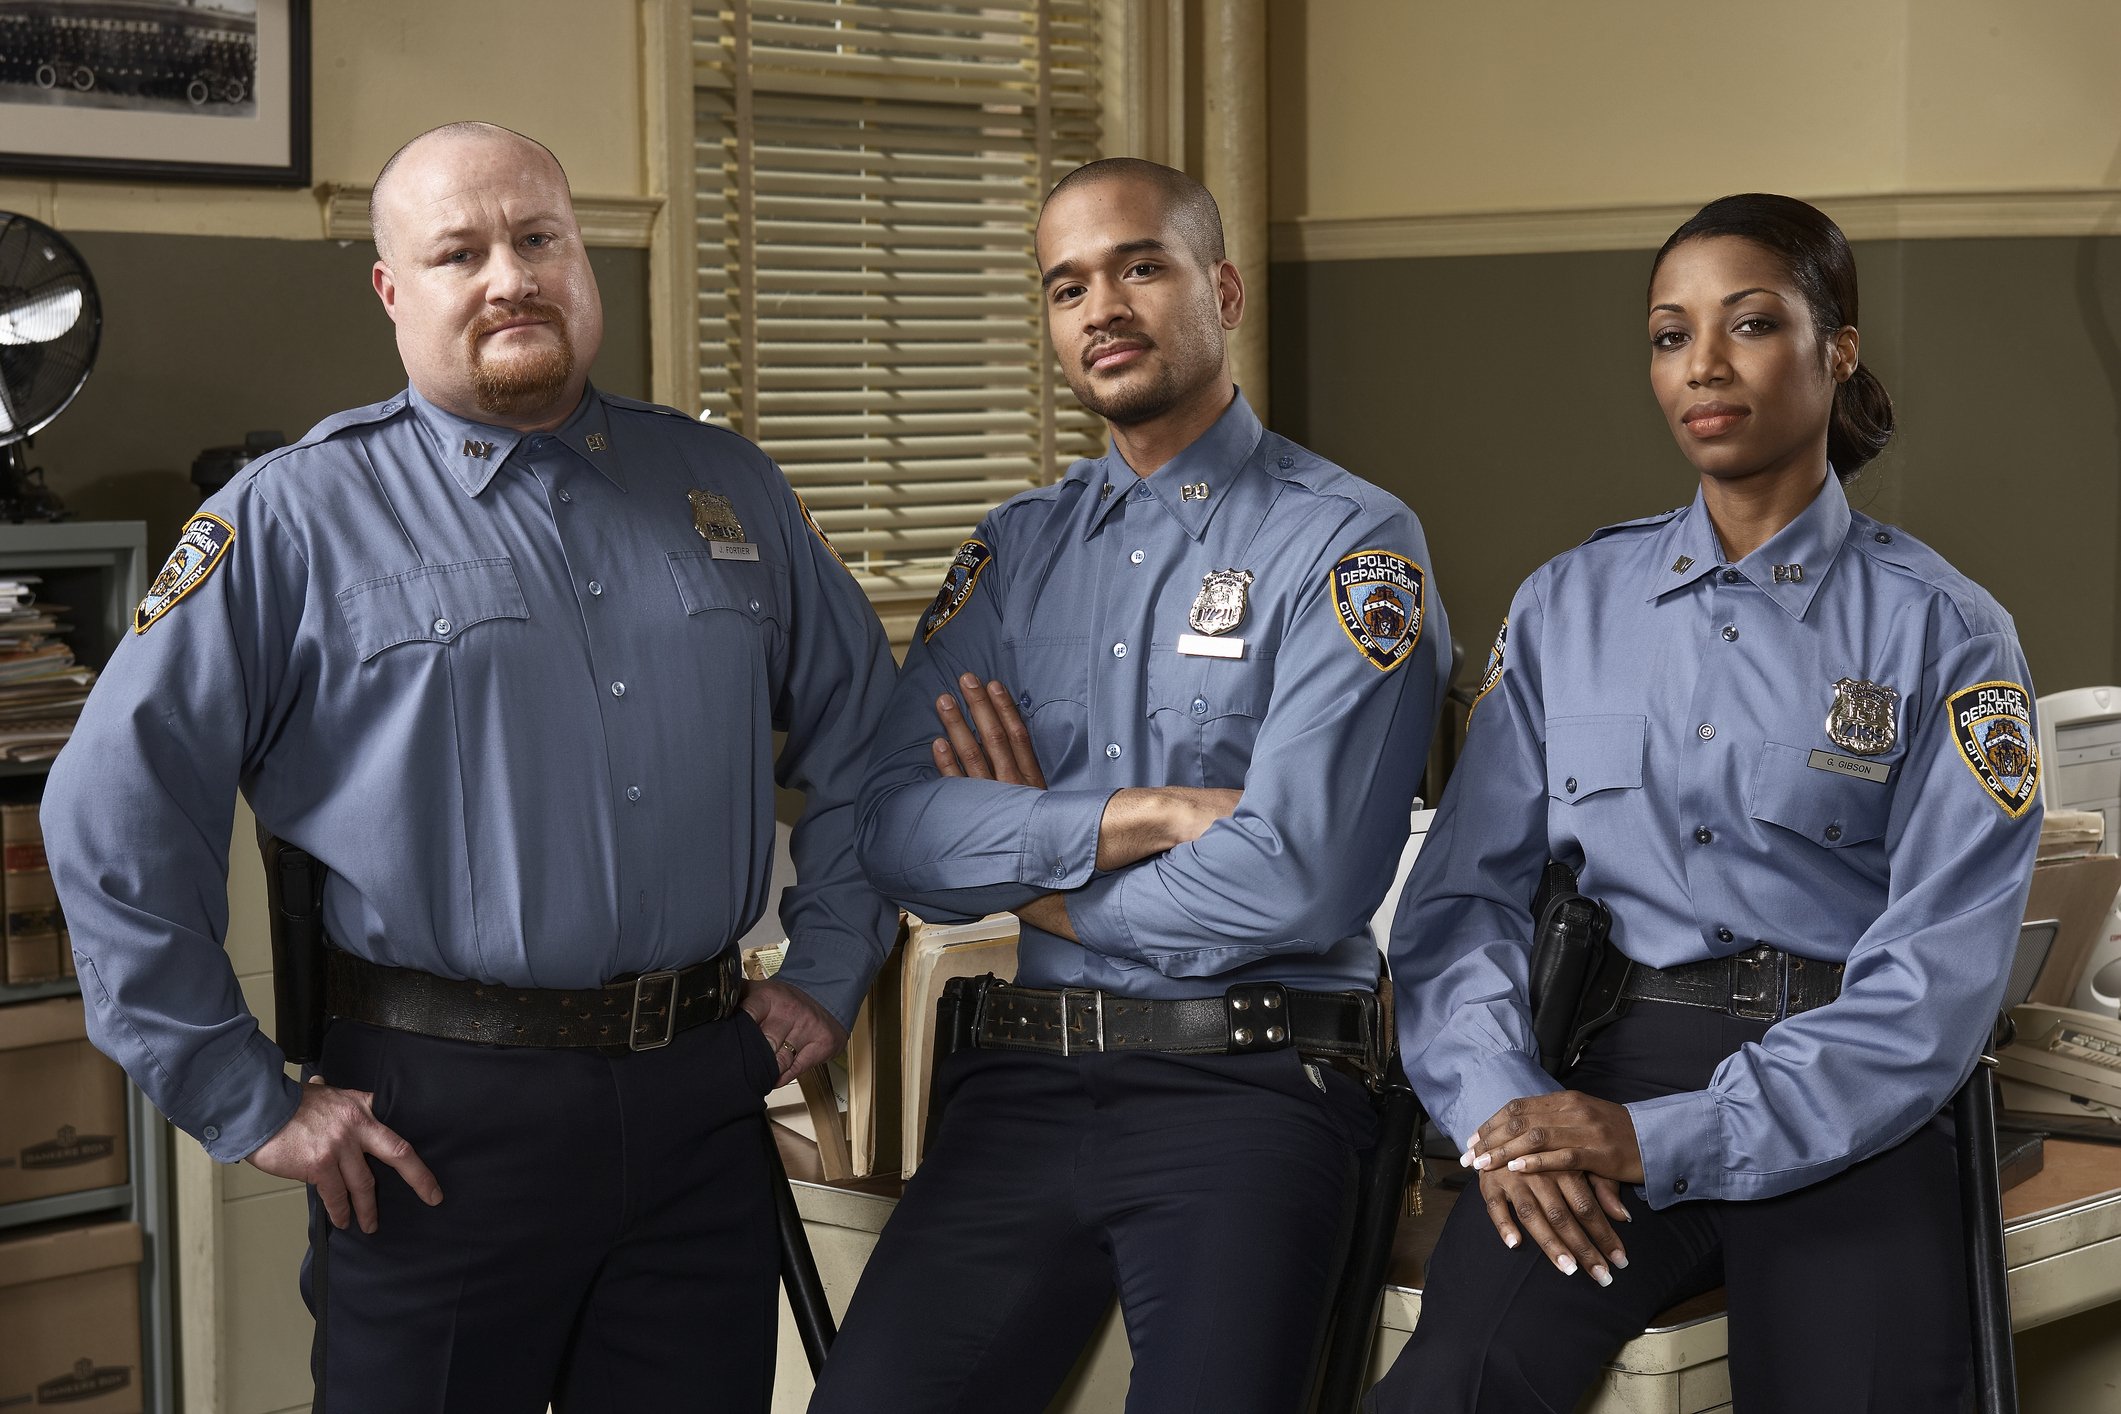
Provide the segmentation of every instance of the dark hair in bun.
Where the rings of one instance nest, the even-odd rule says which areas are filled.
[[[1858,292],[1855,260],[1845,236],[1832,220],[1807,202],[1780,195],[1753,193],[1722,197],[1708,204],[1673,232],[1659,251],[1652,269],[1652,280],[1668,253],[1691,239],[1730,235],[1748,240],[1775,254],[1805,299],[1822,340],[1858,323]],[[1891,400],[1879,379],[1861,363],[1836,389],[1828,433],[1828,456],[1838,476],[1848,481],[1884,448],[1895,427]]]

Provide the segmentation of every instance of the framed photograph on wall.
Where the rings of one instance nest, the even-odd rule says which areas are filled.
[[[310,179],[310,0],[0,0],[0,171],[140,180],[307,185]]]

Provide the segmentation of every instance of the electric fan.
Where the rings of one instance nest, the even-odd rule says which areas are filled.
[[[56,231],[28,217],[0,211],[0,520],[62,519],[67,513],[44,484],[41,469],[30,468],[26,449],[31,436],[54,420],[71,402],[87,381],[100,341],[100,302],[91,273],[73,246]]]

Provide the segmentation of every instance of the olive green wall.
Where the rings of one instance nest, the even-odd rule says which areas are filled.
[[[99,283],[104,318],[102,346],[88,384],[68,410],[34,441],[32,461],[45,467],[52,487],[82,519],[145,519],[152,556],[165,551],[199,498],[188,478],[192,460],[204,447],[240,443],[249,429],[277,428],[291,441],[332,412],[382,399],[405,384],[388,322],[369,286],[370,248],[361,243],[81,232],[69,235]],[[594,371],[599,387],[643,398],[648,387],[647,252],[629,249],[591,252],[606,311],[607,337]]]
[[[1437,582],[1472,674],[1477,672],[1515,585],[1536,566],[1602,524],[1660,511],[1691,499],[1695,480],[1648,395],[1642,309],[1648,251],[1276,264],[1272,269],[1274,410],[1276,427],[1405,498],[1425,523]],[[2039,692],[2121,679],[2121,582],[2115,570],[2121,511],[2121,238],[1859,242],[1864,354],[1896,399],[1900,430],[1890,448],[1850,490],[1856,507],[1910,529],[1997,596],[2016,618]]]

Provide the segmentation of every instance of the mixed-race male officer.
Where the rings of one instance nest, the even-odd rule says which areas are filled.
[[[1374,1124],[1360,1075],[1375,1057],[1378,954],[1367,925],[1394,871],[1444,683],[1448,636],[1416,517],[1393,497],[1264,428],[1230,379],[1226,342],[1245,305],[1211,196],[1185,175],[1138,159],[1107,159],[1075,171],[1048,196],[1036,234],[1051,340],[1075,393],[1111,425],[1111,450],[997,509],[960,550],[902,671],[862,799],[862,860],[879,886],[925,918],[948,920],[1013,909],[1023,921],[1017,984],[987,992],[975,1048],[956,1052],[939,1078],[940,1130],[868,1265],[812,1405],[813,1414],[1042,1410],[1117,1290],[1134,1358],[1129,1411],[1285,1414],[1302,1406],[1350,1221],[1352,1185]]]
[[[383,402],[327,419],[293,447],[255,462],[190,521],[52,774],[43,818],[96,1042],[213,1157],[312,1184],[309,1278],[319,1410],[560,1411],[765,1410],[773,1370],[776,1246],[759,1097],[777,1081],[837,1050],[887,940],[891,909],[861,878],[852,849],[861,764],[890,687],[888,650],[871,610],[770,460],[736,435],[587,386],[603,315],[562,170],[541,144],[487,124],[454,124],[414,139],[387,164],[374,189],[378,290],[412,386]],[[326,863],[332,1023],[311,1083],[297,1086],[245,1007],[222,947],[233,800],[240,787],[265,827]],[[781,907],[793,948],[778,981],[736,991],[732,946],[768,903],[775,777],[808,795],[793,847],[800,880]]]

